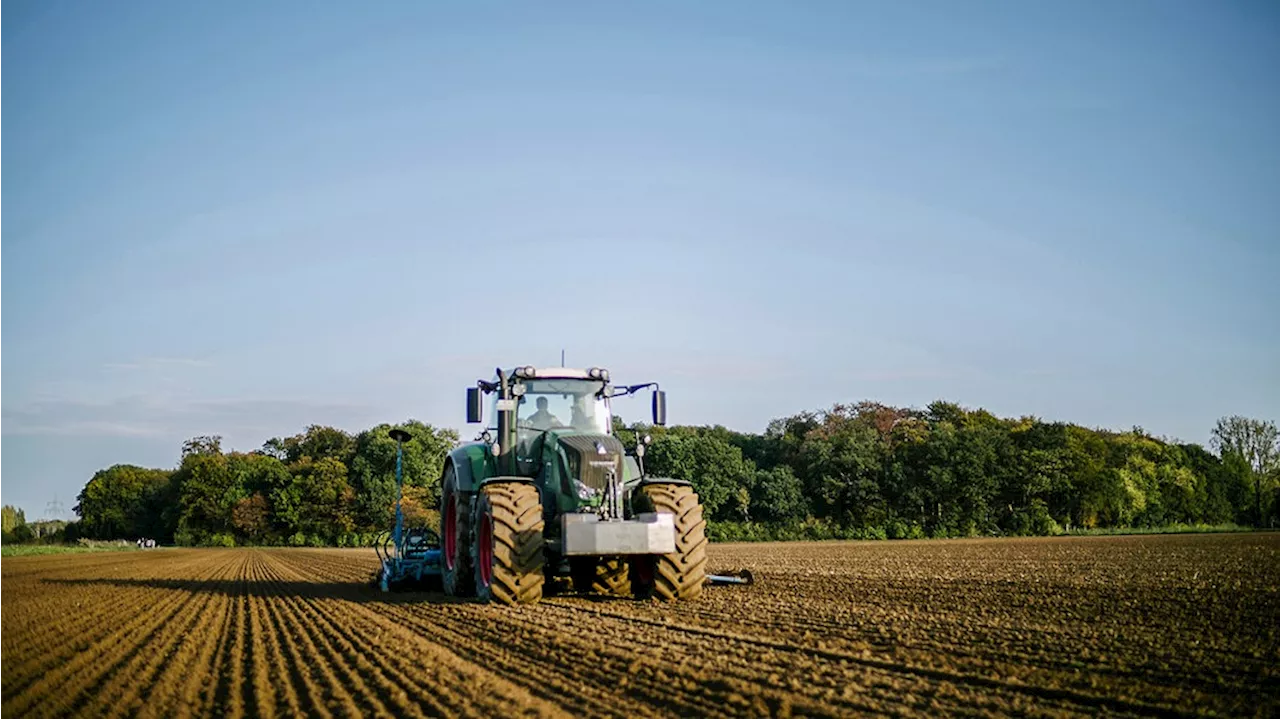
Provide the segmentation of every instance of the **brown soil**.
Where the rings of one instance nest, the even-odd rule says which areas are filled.
[[[321,716],[840,716],[862,714],[1198,715],[1269,716],[1280,714],[1280,534],[712,545],[709,570],[752,569],[754,587],[709,587],[697,602],[665,604],[616,597],[560,595],[533,606],[497,607],[425,593],[384,596],[367,584],[377,563],[371,550],[256,549],[186,550],[9,558],[2,566],[2,705],[3,715],[206,716],[316,715]]]

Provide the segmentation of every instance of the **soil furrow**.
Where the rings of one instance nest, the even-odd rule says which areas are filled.
[[[46,671],[30,675],[31,681],[6,697],[4,711],[25,714],[35,709],[33,702],[41,702],[40,711],[51,701],[56,709],[74,704],[70,697],[75,697],[84,686],[93,686],[117,666],[120,659],[110,660],[104,665],[103,653],[109,658],[118,649],[124,650],[126,660],[141,652],[156,635],[176,617],[180,617],[190,605],[201,601],[201,595],[193,593],[172,593],[158,610],[151,612],[124,612],[130,618],[124,623],[95,636],[76,642],[59,654],[64,657],[70,652],[70,657],[62,661],[51,660],[52,666]],[[107,620],[114,605],[96,606],[99,615],[108,614],[100,620],[105,626],[111,626]],[[25,673],[28,669],[20,666],[17,671]]]
[[[21,693],[26,687],[14,678],[25,677],[32,682],[52,668],[68,661],[67,652],[84,651],[110,633],[124,629],[121,625],[103,620],[102,610],[115,610],[132,620],[145,621],[147,613],[155,614],[169,609],[182,597],[165,593],[143,580],[95,578],[87,579],[70,577],[52,578],[44,576],[48,572],[42,574],[39,583],[41,606],[51,607],[30,620],[28,626],[38,627],[37,631],[20,631],[22,626],[11,628],[7,621],[4,627],[4,651],[11,657],[17,656],[28,662],[6,673],[4,687],[5,696]],[[92,593],[56,591],[69,586],[110,586],[119,592],[113,592],[110,606],[105,607]],[[188,563],[173,564],[168,570],[180,574],[188,569]],[[12,589],[6,596],[9,602],[22,601],[15,599]],[[67,641],[69,637],[75,641],[69,646]]]
[[[963,674],[949,671],[914,666],[810,646],[799,646],[776,640],[750,636],[624,614],[615,614],[601,611],[593,612],[576,607],[564,607],[583,613],[607,614],[621,620],[635,622],[662,629],[675,629],[682,633],[746,643],[790,653],[821,657],[838,662],[848,662],[896,674],[904,674],[952,684],[966,684],[987,689],[1027,694],[1046,699],[1060,700],[1093,709],[1161,716],[1190,716],[1171,707],[1140,703],[1118,698],[1096,696],[1059,688],[1039,686],[1025,686],[987,677]]]
[[[297,694],[304,699],[302,708],[304,712],[328,718],[334,716],[333,705],[337,700],[334,696],[332,686],[326,682],[318,684],[315,677],[317,667],[313,657],[297,639],[298,629],[292,622],[291,615],[282,599],[284,593],[276,593],[270,588],[272,583],[268,580],[265,584],[269,608],[270,632],[279,640],[284,651],[284,662],[293,681],[297,686]]]
[[[342,678],[341,684],[350,688],[348,692],[348,701],[358,714],[371,714],[386,715],[394,713],[386,705],[395,703],[396,688],[387,689],[390,683],[368,659],[362,656],[358,648],[343,636],[342,631],[333,631],[337,628],[328,622],[308,598],[294,596],[283,599],[298,626],[305,628],[312,647],[318,647],[325,658],[325,664],[337,672],[331,676]],[[275,570],[282,573],[283,579],[298,579],[297,575],[288,578],[288,569],[274,563]],[[365,675],[371,675],[373,686],[363,680]],[[353,657],[359,668],[354,667],[347,657]],[[407,706],[401,706],[401,711],[407,710]]]
[[[119,673],[119,686],[112,690],[104,690],[101,694],[112,708],[107,716],[136,715],[142,713],[145,707],[158,703],[159,693],[169,683],[161,677],[176,665],[183,665],[184,653],[194,644],[212,635],[210,618],[218,615],[222,597],[204,592],[203,604],[186,613],[178,620],[166,628],[166,638],[153,643],[144,656],[143,665],[136,670]],[[238,574],[240,562],[234,563],[229,562],[220,569],[225,573],[214,578],[232,578]]]
[[[1201,536],[710,545],[710,571],[753,570],[753,586],[709,588],[697,602],[666,604],[581,594],[548,595],[539,605],[502,607],[430,592],[382,593],[369,584],[377,560],[369,550],[285,549],[205,549],[6,559],[1,572],[4,582],[1,646],[5,659],[0,710],[19,716],[637,716],[1187,716],[1272,716],[1280,713],[1280,533]]]
[[[299,693],[304,687],[302,679],[278,633],[273,615],[275,597],[267,591],[252,592],[255,635],[263,646],[264,651],[258,653],[262,661],[255,662],[254,683],[258,690],[259,699],[265,707],[278,706],[282,712],[296,716],[302,713],[303,697]],[[248,578],[255,586],[264,588],[272,581],[263,552],[255,552]]]
[[[387,651],[376,654],[381,660],[379,669],[398,682],[402,690],[413,696],[431,715],[450,716],[466,709],[466,703],[459,704],[441,703],[450,699],[449,692],[440,693],[432,687],[447,686],[457,687],[475,684],[474,677],[467,676],[478,671],[486,674],[490,671],[475,664],[470,656],[461,664],[471,670],[461,675],[444,669],[461,663],[454,648],[445,653],[437,642],[424,640],[421,635],[411,632],[399,623],[389,619],[387,613],[368,609],[364,606],[343,601],[327,602],[326,615],[334,617],[331,623],[335,630],[350,636],[350,641],[376,647],[385,646]],[[432,650],[425,661],[403,661],[405,652],[398,648],[407,649],[417,654],[424,647]],[[415,673],[419,675],[427,668],[441,675],[434,678],[420,677],[415,681]],[[482,713],[503,712],[510,708],[499,701],[491,709]],[[394,634],[401,644],[388,646],[386,634]]]
[[[229,599],[225,594],[206,590],[201,591],[212,599],[212,604],[199,613],[198,623],[186,635],[171,654],[166,652],[160,673],[152,680],[139,706],[131,707],[128,713],[148,717],[163,717],[181,713],[190,702],[198,702],[203,693],[207,695],[207,687],[216,680],[215,658],[221,627],[225,626],[226,617],[230,611]],[[211,574],[201,577],[203,585],[210,582],[234,582],[241,579],[248,560],[247,556],[234,563],[234,570],[225,575]]]

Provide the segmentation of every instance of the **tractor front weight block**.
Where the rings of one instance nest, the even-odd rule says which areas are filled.
[[[673,515],[666,513],[640,513],[632,520],[601,520],[596,514],[584,514],[567,513],[562,515],[562,554],[566,556],[580,556],[584,555],[607,556],[668,554],[675,552],[675,528]]]

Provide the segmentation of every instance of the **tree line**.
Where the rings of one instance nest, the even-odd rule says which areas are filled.
[[[117,465],[98,471],[79,493],[74,510],[81,519],[67,532],[95,540],[144,537],[181,545],[226,546],[240,545],[365,546],[390,525],[396,494],[395,474],[396,442],[388,437],[389,423],[353,434],[333,427],[314,425],[294,437],[268,439],[260,449],[248,452],[223,452],[219,436],[201,436],[185,441],[177,469],[169,470]],[[456,432],[411,421],[398,425],[413,437],[403,445],[404,511],[412,521],[431,521],[438,503],[438,480],[445,455],[459,440]]]
[[[40,520],[33,522],[28,522],[23,509],[10,505],[4,505],[0,510],[0,537],[4,543],[24,543],[40,541],[58,541],[62,539],[64,531],[68,524],[65,520],[49,519]]]
[[[630,450],[643,435],[652,439],[644,457],[647,473],[690,480],[701,497],[714,539],[832,538],[837,537],[894,538],[1055,534],[1070,530],[1153,527],[1182,523],[1274,526],[1280,515],[1280,449],[1275,423],[1230,416],[1217,422],[1210,448],[1153,437],[1139,428],[1115,432],[1029,417],[1006,418],[940,401],[918,410],[864,402],[774,420],[763,433],[742,433],[719,426],[629,426],[615,416],[614,430]],[[392,524],[395,495],[395,444],[386,423],[354,434],[318,424],[293,437],[273,438],[251,452],[223,451],[219,436],[188,439],[174,470],[118,465],[97,471],[80,493],[74,510],[81,519],[65,527],[65,536],[107,539],[147,537],[182,545],[270,545],[364,546]],[[440,473],[446,453],[460,441],[457,432],[412,421],[398,425],[413,437],[404,447],[405,511],[410,520],[436,524]]]
[[[1221,419],[1212,431],[1211,448],[1158,438],[1136,427],[1128,431],[1109,431],[1031,417],[1003,418],[940,400],[921,410],[864,402],[774,420],[762,434],[736,432],[722,427],[640,427],[654,439],[645,459],[654,471],[693,481],[714,524],[710,534],[717,539],[824,538],[900,538],[1011,535],[1050,535],[1075,530],[1161,527],[1174,524],[1209,525],[1228,523],[1274,528],[1280,518],[1280,444],[1275,423],[1236,416]],[[624,443],[635,443],[635,432],[622,430]]]

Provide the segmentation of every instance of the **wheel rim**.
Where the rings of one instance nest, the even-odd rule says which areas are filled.
[[[481,584],[485,587],[489,587],[492,576],[492,535],[490,517],[486,514],[481,518],[479,538],[479,564]]]
[[[444,559],[446,568],[450,570],[454,569],[455,563],[455,556],[457,543],[456,532],[456,503],[451,501],[447,503],[446,509],[443,545],[444,543]]]

